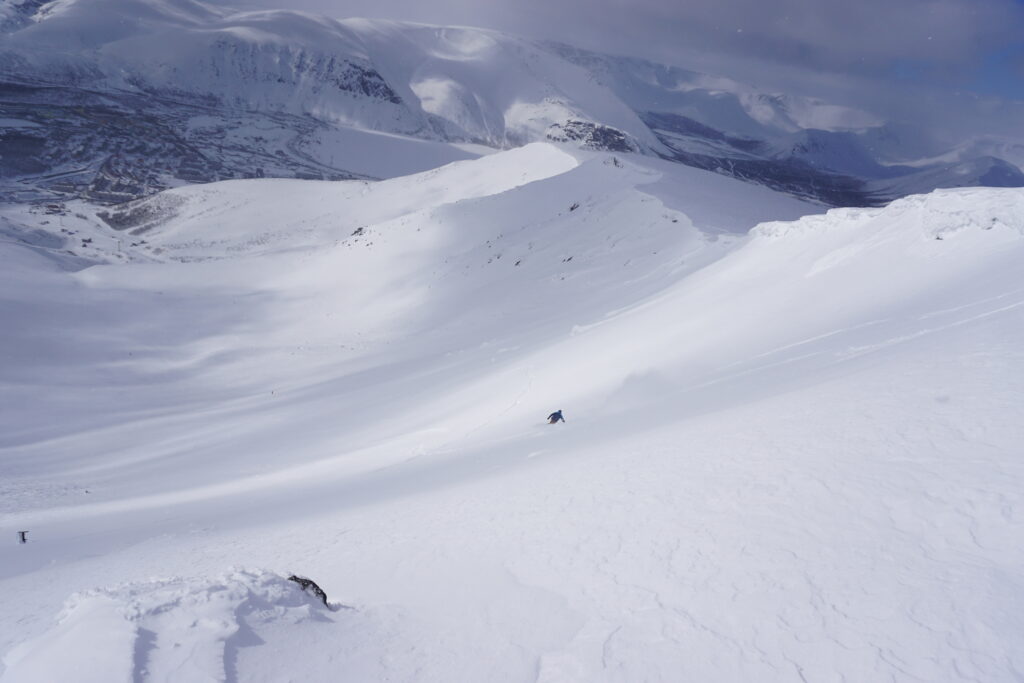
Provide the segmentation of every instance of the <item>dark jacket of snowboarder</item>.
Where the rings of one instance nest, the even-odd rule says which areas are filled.
[[[549,415],[547,419],[549,424],[554,424],[560,421],[564,423],[565,421],[561,409]]]

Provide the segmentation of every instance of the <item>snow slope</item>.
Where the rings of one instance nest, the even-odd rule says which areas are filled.
[[[104,680],[170,680],[186,666],[192,680],[718,680],[1016,680],[1021,670],[1021,521],[1024,470],[1017,456],[1022,439],[1024,191],[973,188],[909,197],[882,209],[844,209],[800,218],[814,207],[734,180],[669,163],[533,145],[377,184],[250,180],[175,189],[111,212],[79,203],[62,221],[74,235],[61,247],[0,243],[0,316],[13,323],[0,339],[0,470],[3,486],[0,640],[4,682],[60,680],[62,670],[99,671]],[[337,610],[316,603],[283,580],[294,571],[318,581]],[[25,207],[7,207],[2,219],[23,229],[54,230]],[[562,408],[568,423],[549,427],[542,418]],[[19,529],[29,529],[29,544],[13,543]]]

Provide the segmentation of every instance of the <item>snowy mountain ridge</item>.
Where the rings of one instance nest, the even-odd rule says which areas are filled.
[[[36,189],[117,203],[181,183],[258,176],[324,178],[391,177],[425,169],[400,160],[417,152],[396,152],[395,140],[426,140],[451,150],[447,162],[468,156],[449,143],[504,149],[536,141],[563,141],[593,149],[659,156],[834,205],[876,204],[901,195],[951,185],[1024,185],[1024,174],[1010,161],[997,159],[985,166],[969,145],[953,157],[928,162],[947,153],[918,131],[884,122],[868,113],[807,98],[765,92],[730,80],[628,58],[613,57],[488,31],[362,20],[337,20],[291,11],[230,12],[191,0],[63,0],[49,3],[27,2],[9,8],[0,55],[0,101],[8,118],[0,122],[0,172],[8,197]],[[393,136],[386,154],[397,160],[380,168],[366,162],[382,133]]]
[[[864,224],[873,223],[896,224],[903,230],[915,230],[925,237],[942,240],[961,231],[1000,230],[1024,234],[1024,193],[1018,192],[995,193],[973,188],[952,190],[938,190],[927,195],[912,195],[894,201],[885,207],[873,209],[857,209],[845,208],[833,209],[824,214],[812,214],[790,222],[764,222],[752,229],[752,236],[776,237],[840,228],[855,231],[864,230]]]

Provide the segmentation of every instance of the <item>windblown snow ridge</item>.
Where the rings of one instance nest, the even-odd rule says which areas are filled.
[[[914,231],[925,237],[940,240],[961,231],[1002,229],[1024,235],[1024,189],[1012,188],[962,188],[958,189],[937,190],[929,194],[913,195],[897,200],[882,208],[841,208],[831,210],[824,214],[809,215],[792,222],[773,221],[760,224],[752,230],[752,235],[771,238],[812,233],[830,229],[865,230],[882,225],[888,230]]]

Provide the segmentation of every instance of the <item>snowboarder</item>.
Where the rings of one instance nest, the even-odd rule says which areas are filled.
[[[561,409],[549,415],[547,419],[549,424],[554,424],[560,421],[564,423],[565,421]]]

